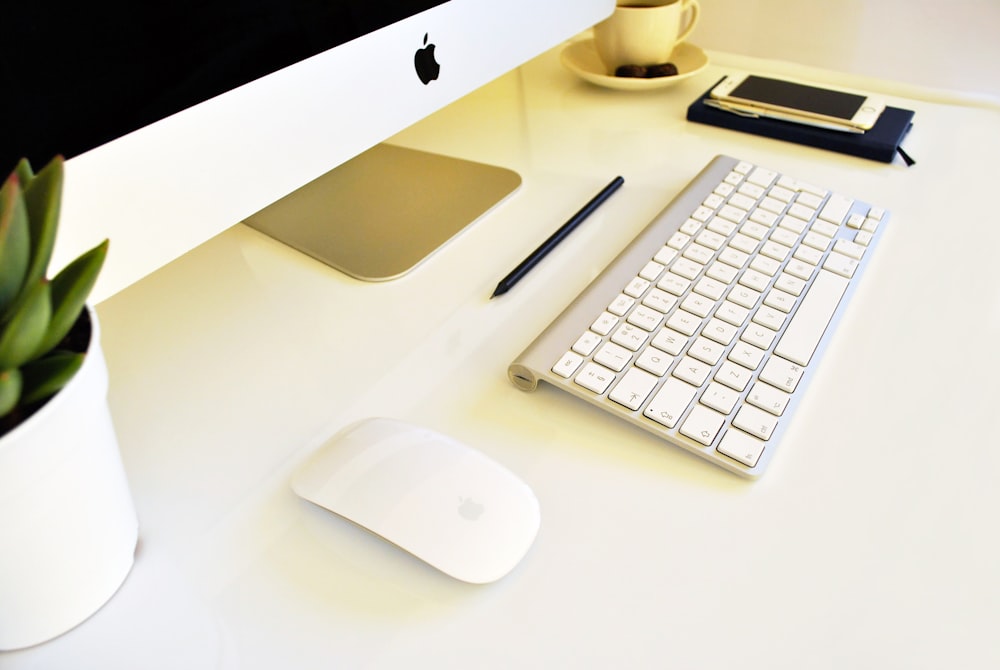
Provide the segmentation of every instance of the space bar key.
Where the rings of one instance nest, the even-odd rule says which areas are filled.
[[[776,354],[802,366],[807,366],[845,292],[850,280],[821,269],[775,348]]]

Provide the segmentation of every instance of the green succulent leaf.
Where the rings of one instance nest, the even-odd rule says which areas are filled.
[[[25,187],[31,182],[34,177],[34,172],[27,158],[22,158],[16,166],[14,172],[18,177],[22,186]]]
[[[13,308],[18,295],[24,285],[30,256],[29,226],[28,215],[18,177],[13,173],[0,188],[0,323],[6,320]]]
[[[80,256],[61,271],[51,282],[51,298],[52,312],[48,329],[37,353],[42,354],[56,346],[65,337],[79,317],[88,296],[104,263],[109,245],[108,240],[104,241]]]
[[[31,179],[24,189],[24,197],[29,219],[31,250],[31,259],[25,280],[28,285],[39,279],[45,277],[55,241],[58,227],[64,174],[64,161],[62,156],[57,156]]]
[[[26,364],[21,369],[23,380],[20,404],[27,405],[43,400],[53,395],[69,382],[83,364],[85,354],[66,351],[55,351],[49,355]]]
[[[22,380],[22,375],[18,369],[0,371],[0,418],[6,415],[17,406],[21,396]]]
[[[19,367],[40,353],[40,345],[48,329],[51,316],[50,289],[48,281],[42,280],[28,288],[23,300],[19,301],[17,307],[0,331],[0,370],[8,370]]]

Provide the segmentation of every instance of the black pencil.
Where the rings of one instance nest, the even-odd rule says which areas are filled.
[[[499,283],[491,296],[491,299],[507,292],[514,286],[539,262],[547,255],[598,207],[624,183],[624,179],[619,176],[614,179],[555,232],[506,276]]]

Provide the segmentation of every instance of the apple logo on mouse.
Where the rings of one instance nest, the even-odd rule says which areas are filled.
[[[425,33],[423,42],[424,46],[416,51],[414,58],[414,63],[417,74],[423,84],[426,85],[431,81],[438,78],[440,71],[440,65],[435,58],[435,43],[428,44],[428,34]]]
[[[478,521],[486,509],[484,505],[475,501],[471,498],[459,498],[458,513],[465,519],[471,521]]]

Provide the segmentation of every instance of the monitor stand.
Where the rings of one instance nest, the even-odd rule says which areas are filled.
[[[351,276],[367,281],[385,281],[403,276],[475,220],[518,188],[522,180],[516,172],[503,168],[382,143],[312,181],[246,219],[244,223]]]

